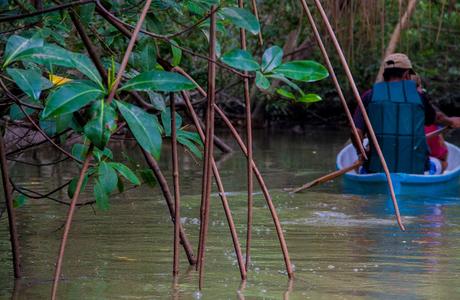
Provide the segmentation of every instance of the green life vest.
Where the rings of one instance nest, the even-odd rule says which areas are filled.
[[[414,81],[399,81],[395,82],[381,82],[374,85],[372,100],[368,105],[367,110],[369,117],[387,164],[391,173],[400,173],[423,174],[426,168],[426,163],[428,155],[428,148],[424,131],[425,117],[424,105],[418,92]],[[368,171],[374,173],[384,172],[377,153],[371,143],[369,159],[367,166]]]

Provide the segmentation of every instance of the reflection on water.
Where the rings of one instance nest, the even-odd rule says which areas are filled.
[[[392,298],[417,299],[450,298],[460,292],[460,197],[438,199],[410,196],[398,199],[408,232],[400,232],[394,220],[391,202],[384,195],[370,196],[342,195],[339,181],[326,184],[306,193],[290,196],[281,188],[302,184],[334,168],[335,155],[347,140],[347,132],[313,131],[304,136],[258,132],[254,147],[257,162],[270,188],[282,221],[296,275],[295,281],[288,281],[272,221],[262,195],[255,193],[253,258],[247,283],[240,283],[236,259],[220,201],[214,193],[211,215],[211,222],[204,291],[197,292],[197,272],[187,266],[185,255],[181,256],[181,273],[176,283],[172,278],[172,227],[165,204],[157,188],[142,187],[112,198],[109,212],[93,211],[92,207],[84,207],[77,210],[67,249],[59,293],[61,299],[319,299],[337,299]],[[67,207],[43,200],[30,201],[18,211],[25,278],[13,283],[6,218],[0,219],[0,299],[43,299],[49,296],[54,265]],[[245,237],[245,159],[237,152],[218,161],[241,240]],[[201,166],[187,155],[182,161],[182,221],[195,247],[199,226],[200,178]],[[76,174],[70,161],[54,167],[26,167],[17,164],[11,167],[14,178],[22,186],[45,192],[65,182]],[[140,160],[141,156],[129,145],[114,145],[120,158],[123,151]],[[166,174],[170,177],[169,156],[165,151],[162,163]],[[35,155],[51,161],[46,150]],[[89,198],[92,188],[88,187],[83,198]]]

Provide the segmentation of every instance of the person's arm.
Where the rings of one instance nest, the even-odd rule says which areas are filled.
[[[353,117],[353,120],[358,132],[359,140],[357,140],[354,134],[352,129],[351,128],[350,134],[350,138],[352,142],[353,145],[358,153],[358,156],[361,156],[361,153],[359,153],[359,144],[362,144],[364,138],[366,134],[366,127],[365,123],[364,118],[360,109],[358,106],[355,110]],[[363,94],[362,98],[364,106],[367,107],[368,103],[369,103],[372,96],[372,95],[371,91],[369,91],[364,94]]]
[[[357,140],[352,130],[351,135],[350,137],[352,142],[352,143],[358,154],[358,156],[359,156],[363,155],[359,152],[360,146],[359,148],[359,144],[362,144],[363,142],[364,137],[364,133],[361,129],[357,128],[357,132],[359,137],[359,140]]]
[[[446,126],[453,128],[460,128],[460,117],[449,117],[439,110],[438,108],[431,104],[430,98],[427,93],[421,93],[422,98],[425,109],[425,124],[427,125],[436,124]]]
[[[436,112],[436,118],[435,123],[441,125],[447,126],[451,128],[460,128],[460,117],[449,117],[442,112],[438,110]]]

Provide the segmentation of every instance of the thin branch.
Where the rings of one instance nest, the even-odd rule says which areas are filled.
[[[96,1],[94,0],[80,0],[82,1],[78,1],[60,5],[55,6],[51,8],[46,9],[30,13],[19,15],[11,16],[0,18],[0,23],[15,21],[22,19],[27,18],[33,17],[49,13],[66,9],[70,7],[93,3]]]
[[[14,159],[8,159],[9,161],[13,161],[18,163],[27,165],[32,166],[40,167],[54,165],[58,164],[65,161],[69,159],[69,157],[65,157],[65,158],[55,161],[47,163],[36,163],[25,161]]]
[[[153,38],[161,40],[175,47],[180,49],[184,52],[190,55],[200,58],[209,62],[214,63],[220,67],[225,69],[234,74],[239,76],[243,78],[254,78],[254,75],[246,75],[222,63],[217,60],[209,58],[208,56],[197,53],[189,49],[173,43],[170,39],[160,35],[144,30],[139,31],[144,34]],[[127,37],[131,37],[131,32],[127,28],[133,29],[133,26],[121,20],[117,17],[104,8],[99,2],[96,2],[97,12],[107,20],[113,25],[123,34]],[[117,24],[117,26],[114,25]]]
[[[28,120],[29,120],[38,132],[40,132],[45,139],[49,141],[52,145],[67,156],[71,158],[77,162],[82,163],[82,161],[74,156],[70,153],[54,142],[40,127],[25,111],[22,105],[17,97],[11,93],[5,85],[1,79],[0,81],[0,85],[9,98],[17,103],[19,107]]]

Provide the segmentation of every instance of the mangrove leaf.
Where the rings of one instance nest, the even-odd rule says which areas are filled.
[[[261,72],[257,71],[256,73],[256,77],[255,82],[258,88],[265,90],[269,89],[270,85],[270,82]]]
[[[171,72],[163,71],[148,71],[140,74],[136,76],[123,85],[119,90],[125,90],[130,91],[134,90],[143,91],[151,91],[174,92],[178,92],[178,91],[195,89],[196,87],[194,83],[185,77],[179,74]]]
[[[20,60],[22,55],[34,48],[41,48],[44,43],[42,39],[36,38],[27,39],[17,35],[13,35],[8,39],[5,50],[4,55],[4,60],[3,67],[5,67],[11,63],[15,61]]]
[[[27,199],[25,195],[21,194],[18,194],[13,200],[13,207],[15,208],[19,208],[25,205]]]
[[[329,76],[329,74],[326,68],[322,65],[314,61],[304,60],[298,61],[291,61],[283,64],[273,70],[275,73],[280,74],[288,78],[295,80],[306,82],[313,82],[321,80]]]
[[[94,195],[96,202],[97,207],[101,210],[106,211],[109,209],[109,197],[104,188],[102,184],[97,180],[95,180],[94,191]]]
[[[284,89],[280,88],[279,87],[276,91],[278,94],[286,98],[290,99],[295,100],[296,98],[294,94]]]
[[[28,95],[32,99],[38,101],[42,90],[50,88],[52,85],[50,81],[43,77],[38,71],[34,70],[30,70],[14,69],[8,68],[7,72],[23,92]]]
[[[42,113],[42,118],[45,119],[62,114],[65,114],[74,112],[93,101],[99,99],[104,95],[105,92],[95,87],[82,82],[72,82],[62,86],[49,95],[44,111]]]
[[[92,62],[88,57],[82,54],[81,54],[76,53],[71,56],[71,60],[75,68],[94,82],[104,91],[104,87],[102,83],[102,79],[94,64]]]
[[[160,155],[162,141],[160,129],[156,116],[150,114],[138,107],[124,102],[116,101],[118,109],[127,123],[132,133],[142,148],[153,155],[154,157],[158,159]]]
[[[229,7],[221,9],[221,14],[236,26],[247,30],[253,34],[258,34],[260,30],[260,25],[257,19],[249,10],[243,8]]]
[[[106,194],[109,194],[117,188],[117,185],[118,177],[114,169],[107,163],[103,161],[99,164],[98,171],[98,181],[102,186]]]
[[[104,149],[108,142],[112,133],[116,128],[117,114],[114,108],[107,104],[106,104],[104,100],[99,100],[93,104],[91,111],[94,113],[91,119],[84,127],[84,131],[85,135],[88,139],[92,141],[95,146],[102,150]]]
[[[297,99],[297,102],[308,103],[312,103],[321,101],[322,99],[319,95],[315,94],[305,94],[303,95]]]
[[[225,54],[221,57],[222,62],[236,69],[247,71],[252,71],[259,70],[260,66],[257,61],[253,58],[251,54],[246,51],[239,49],[234,49],[229,52]]]
[[[74,194],[75,194],[76,188],[78,181],[78,177],[74,177],[71,181],[70,183],[67,191],[69,198],[73,198]],[[89,178],[87,174],[85,174],[83,180],[82,185],[80,191],[80,195],[85,189],[88,181],[88,177]]]
[[[140,185],[141,183],[139,179],[131,169],[130,169],[125,165],[121,163],[116,163],[112,162],[108,164],[114,169],[121,175],[131,182],[132,184],[136,185]]]
[[[282,63],[283,54],[283,50],[279,47],[277,46],[273,46],[267,49],[266,49],[262,57],[262,65],[261,63],[262,71],[263,73],[270,72],[277,67]]]

